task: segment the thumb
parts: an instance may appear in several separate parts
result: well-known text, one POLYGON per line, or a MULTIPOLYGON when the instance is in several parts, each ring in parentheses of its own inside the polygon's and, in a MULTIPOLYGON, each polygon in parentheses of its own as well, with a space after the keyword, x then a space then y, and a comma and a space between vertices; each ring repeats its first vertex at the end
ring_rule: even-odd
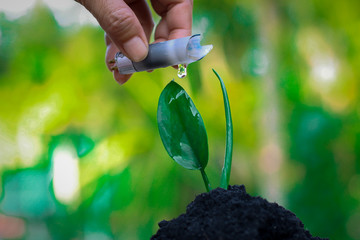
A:
POLYGON ((136 62, 143 60, 148 55, 148 44, 146 36, 142 27, 137 17, 130 7, 122 0, 83 0, 82 3, 94 16, 98 21, 101 26, 121 52, 132 60, 136 62))

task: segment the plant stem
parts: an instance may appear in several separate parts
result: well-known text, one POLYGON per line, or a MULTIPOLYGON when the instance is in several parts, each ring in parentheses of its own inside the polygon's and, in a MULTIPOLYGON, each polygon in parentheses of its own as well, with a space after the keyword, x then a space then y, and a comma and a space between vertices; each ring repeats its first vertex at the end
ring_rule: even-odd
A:
POLYGON ((212 190, 210 183, 204 169, 200 169, 203 180, 207 191, 208 192, 212 190))
POLYGON ((231 113, 228 97, 226 89, 223 81, 217 72, 213 69, 212 69, 215 74, 219 80, 223 94, 225 112, 226 120, 226 143, 225 156, 224 165, 222 171, 220 187, 226 189, 228 188, 230 177, 232 160, 233 140, 233 127, 231 113))

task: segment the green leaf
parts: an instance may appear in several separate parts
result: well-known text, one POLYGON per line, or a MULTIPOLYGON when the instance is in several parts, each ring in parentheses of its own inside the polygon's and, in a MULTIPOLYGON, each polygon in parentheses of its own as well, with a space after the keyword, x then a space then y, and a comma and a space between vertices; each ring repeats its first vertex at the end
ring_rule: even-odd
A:
POLYGON ((164 146, 171 158, 175 160, 179 164, 185 168, 190 169, 197 169, 202 170, 206 167, 208 160, 208 144, 206 130, 201 116, 190 97, 180 85, 173 81, 171 81, 164 89, 161 94, 159 99, 157 115, 158 124, 160 136, 164 146))
POLYGON ((232 161, 233 141, 233 127, 231 113, 229 101, 225 85, 222 79, 217 72, 213 69, 213 71, 217 77, 219 79, 223 95, 224 107, 225 111, 226 123, 226 145, 225 154, 224 165, 222 171, 220 187, 226 189, 228 188, 230 177, 232 161))

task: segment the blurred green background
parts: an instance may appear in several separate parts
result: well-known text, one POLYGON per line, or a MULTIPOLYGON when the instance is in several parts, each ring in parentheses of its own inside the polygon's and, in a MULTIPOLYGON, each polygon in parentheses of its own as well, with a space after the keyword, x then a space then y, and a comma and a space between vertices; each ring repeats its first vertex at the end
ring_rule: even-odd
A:
POLYGON ((203 43, 215 45, 213 51, 201 61, 190 65, 186 79, 177 79, 176 70, 170 68, 135 74, 129 82, 121 87, 114 81, 104 62, 105 49, 102 29, 94 23, 79 5, 71 1, 14 1, 0 2, 0 239, 149 239, 157 230, 157 222, 177 217, 196 196, 205 191, 200 172, 183 169, 168 157, 159 137, 156 119, 157 102, 161 91, 170 80, 174 79, 188 91, 204 120, 208 133, 210 157, 207 173, 214 188, 219 185, 225 145, 225 119, 220 85, 210 69, 215 68, 225 81, 232 109, 234 128, 234 148, 231 184, 244 184, 251 195, 258 195, 279 203, 295 213, 313 235, 335 239, 360 239, 360 93, 359 88, 360 66, 360 0, 336 1, 313 0, 309 1, 236 1, 230 0, 216 1, 194 0, 194 33, 204 33, 203 43))

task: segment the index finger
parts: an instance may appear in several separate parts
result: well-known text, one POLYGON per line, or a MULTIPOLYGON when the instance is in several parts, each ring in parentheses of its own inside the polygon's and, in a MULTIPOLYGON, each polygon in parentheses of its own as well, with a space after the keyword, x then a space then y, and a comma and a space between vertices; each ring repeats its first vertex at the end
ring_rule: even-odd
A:
POLYGON ((156 42, 174 39, 184 37, 191 35, 192 23, 192 14, 193 4, 192 0, 151 0, 153 8, 158 15, 162 17, 156 28, 154 37, 156 42))

